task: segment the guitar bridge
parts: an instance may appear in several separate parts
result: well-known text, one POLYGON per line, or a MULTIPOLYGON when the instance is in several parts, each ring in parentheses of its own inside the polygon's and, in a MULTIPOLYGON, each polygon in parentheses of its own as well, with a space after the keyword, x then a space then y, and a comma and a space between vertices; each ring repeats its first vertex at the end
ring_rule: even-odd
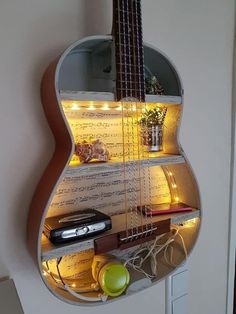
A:
POLYGON ((165 220, 159 221, 152 224, 137 227, 135 234, 135 229, 128 229, 127 231, 123 231, 116 233, 112 234, 108 234, 102 237, 97 238, 94 242, 95 250, 95 254, 100 254, 107 253, 113 250, 118 249, 122 250, 128 248, 150 241, 154 239, 159 235, 170 232, 170 218, 165 220))

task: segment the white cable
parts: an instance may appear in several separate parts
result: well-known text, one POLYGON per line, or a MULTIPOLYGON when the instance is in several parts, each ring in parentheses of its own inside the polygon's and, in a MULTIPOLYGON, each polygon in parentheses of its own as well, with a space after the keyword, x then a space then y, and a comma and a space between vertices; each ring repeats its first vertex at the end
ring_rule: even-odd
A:
MULTIPOLYGON (((64 284, 61 282, 57 282, 59 288, 67 291, 72 295, 78 299, 80 299, 86 301, 94 302, 103 301, 103 302, 107 301, 108 296, 104 295, 106 294, 100 294, 99 292, 97 297, 88 297, 71 289, 69 285, 65 284, 64 284)), ((86 291, 89 292, 96 292, 98 288, 97 287, 93 287, 95 288, 91 291, 86 291)), ((82 292, 85 293, 87 292, 82 292)), ((44 271, 46 271, 45 269, 44 271)))
POLYGON ((163 255, 166 263, 172 267, 176 267, 173 261, 174 252, 174 248, 171 244, 175 241, 177 236, 179 236, 181 241, 184 253, 187 259, 187 250, 182 235, 179 234, 179 229, 173 228, 171 232, 174 233, 162 244, 157 244, 158 241, 166 235, 166 234, 157 237, 152 245, 147 245, 136 252, 133 257, 129 258, 124 265, 128 265, 135 270, 144 274, 147 278, 151 279, 156 277, 158 272, 157 271, 157 258, 158 254, 164 250, 163 255), (143 266, 144 263, 150 256, 151 274, 144 271, 143 266), (167 255, 169 249, 169 259, 167 255), (146 256, 143 252, 147 251, 146 256))
MULTIPOLYGON (((149 244, 144 247, 142 247, 130 258, 125 261, 124 266, 128 265, 135 270, 144 274, 147 278, 152 279, 156 277, 158 273, 158 267, 157 258, 158 254, 164 250, 163 255, 166 263, 173 267, 178 266, 173 263, 174 248, 171 244, 175 241, 177 236, 179 236, 181 241, 184 253, 187 259, 187 251, 184 240, 181 234, 179 234, 179 229, 174 228, 170 231, 173 233, 163 244, 157 244, 158 241, 163 238, 166 234, 161 235, 156 237, 155 241, 151 245, 149 244), (143 268, 143 264, 150 256, 151 274, 146 272, 143 268), (170 250, 170 254, 169 259, 167 255, 168 249, 170 250), (145 251, 147 251, 146 255, 143 255, 145 251)), ((94 302, 100 302, 98 301, 107 302, 108 296, 104 294, 99 294, 95 297, 86 296, 77 292, 73 290, 66 284, 61 286, 61 288, 68 291, 72 295, 77 298, 85 301, 94 302)))
POLYGON ((103 302, 107 301, 108 296, 107 296, 103 294, 98 294, 98 296, 96 297, 88 297, 84 295, 77 293, 73 290, 67 285, 65 285, 64 288, 72 295, 77 298, 85 301, 94 302, 103 301, 103 302))

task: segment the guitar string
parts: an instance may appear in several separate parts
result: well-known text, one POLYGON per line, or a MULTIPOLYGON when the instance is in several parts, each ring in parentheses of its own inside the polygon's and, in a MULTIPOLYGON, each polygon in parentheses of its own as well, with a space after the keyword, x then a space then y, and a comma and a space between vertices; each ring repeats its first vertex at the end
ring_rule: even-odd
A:
MULTIPOLYGON (((125 95, 123 95, 123 85, 121 85, 122 94, 122 107, 126 110, 122 112, 124 112, 126 117, 126 121, 124 118, 125 123, 124 127, 126 127, 126 132, 124 132, 124 143, 125 141, 125 133, 127 136, 127 143, 124 144, 127 148, 127 158, 128 164, 126 161, 125 163, 125 167, 126 175, 128 172, 128 194, 126 188, 125 193, 129 195, 127 195, 128 201, 128 210, 130 214, 130 228, 131 226, 130 230, 128 225, 128 230, 126 230, 127 237, 129 237, 129 229, 133 238, 133 214, 132 193, 131 177, 130 170, 131 172, 130 165, 130 141, 129 114, 129 109, 128 105, 123 99, 127 99, 128 95, 128 86, 129 80, 128 82, 127 59, 121 54, 129 55, 129 50, 127 50, 127 44, 128 46, 127 40, 125 34, 126 31, 125 26, 125 8, 124 4, 125 0, 121 0, 122 4, 122 22, 123 44, 123 50, 120 55, 121 59, 124 58, 124 62, 125 68, 124 66, 125 78, 125 95)), ((126 156, 126 151, 125 149, 124 155, 126 156)))
MULTIPOLYGON (((138 122, 139 104, 137 101, 134 105, 131 101, 127 101, 128 96, 132 98, 133 94, 128 95, 128 90, 138 92, 140 95, 135 94, 135 98, 139 98, 140 102, 142 99, 142 80, 140 66, 138 68, 138 72, 134 63, 135 72, 135 77, 135 89, 132 88, 131 56, 130 28, 131 22, 130 24, 129 14, 131 14, 132 20, 132 28, 134 34, 134 17, 133 4, 135 4, 136 33, 137 57, 135 49, 133 49, 133 60, 135 64, 138 56, 138 61, 143 61, 143 46, 140 47, 138 21, 138 10, 136 1, 131 2, 132 9, 130 13, 127 1, 125 8, 123 0, 122 3, 122 22, 120 10, 118 14, 119 18, 119 31, 120 65, 120 82, 121 86, 120 90, 122 99, 126 99, 126 102, 122 101, 123 146, 124 173, 125 182, 128 181, 128 190, 126 185, 125 190, 126 199, 125 204, 129 205, 131 228, 132 237, 134 234, 134 228, 137 233, 138 220, 136 186, 137 180, 134 179, 134 185, 132 188, 131 177, 136 175, 138 165, 139 176, 138 181, 141 182, 140 161, 140 152, 141 150, 143 159, 146 157, 144 151, 144 143, 139 139, 140 133, 138 122), (135 158, 135 141, 134 139, 135 135, 134 128, 135 122, 137 125, 137 131, 136 129, 137 138, 138 162, 131 161, 131 157, 135 158), (121 72, 125 74, 125 84, 123 84, 123 77, 121 72), (123 36, 121 36, 121 21, 122 25, 123 36), (142 49, 142 55, 139 54, 139 49, 142 49), (134 119, 134 110, 136 113, 136 119, 134 119), (133 214, 135 214, 135 226, 134 223, 133 214), (128 180, 126 178, 127 172, 129 176, 128 180), (128 36, 125 36, 126 31, 128 31, 128 36), (125 162, 126 154, 128 163, 125 162), (123 51, 121 48, 121 43, 122 41, 123 51), (122 71, 122 67, 124 64, 124 71, 122 71), (124 29, 127 24, 128 29, 124 29), (131 114, 131 119, 128 118, 131 114), (127 147, 127 154, 126 153, 126 145, 127 147), (138 83, 139 88, 136 87, 138 83), (128 197, 128 204, 127 204, 127 199, 128 197), (131 121, 131 127, 130 124, 130 119, 131 121), (126 120, 124 119, 126 115, 126 120), (127 129, 125 133, 125 128, 127 129), (125 134, 127 135, 125 139, 125 134)), ((148 228, 147 215, 147 204, 151 206, 151 189, 150 191, 151 183, 150 175, 149 152, 147 160, 148 184, 148 188, 146 182, 146 177, 147 175, 143 164, 142 170, 143 172, 144 198, 145 218, 146 224, 146 229, 148 228)), ((140 206, 142 206, 142 185, 139 189, 140 197, 140 206)), ((150 223, 151 229, 153 228, 152 217, 152 212, 150 212, 151 216, 150 223)), ((126 218, 126 230, 128 235, 127 227, 128 223, 126 218)), ((135 42, 133 37, 133 47, 135 47, 135 42)), ((144 128, 148 129, 147 124, 144 128)), ((118 0, 118 5, 121 2, 118 0)), ((145 104, 145 110, 146 108, 146 102, 145 104)))
POLYGON ((126 80, 126 109, 127 137, 127 144, 128 162, 127 166, 128 168, 129 180, 129 184, 128 195, 129 201, 130 219, 132 240, 135 233, 135 226, 134 207, 133 200, 135 197, 134 187, 133 187, 131 178, 135 177, 134 176, 132 164, 132 151, 135 147, 132 147, 133 143, 132 136, 132 111, 130 111, 130 106, 128 90, 131 88, 131 71, 130 66, 131 62, 130 55, 130 50, 129 17, 128 6, 127 1, 123 0, 123 33, 125 52, 128 56, 128 58, 124 58, 125 62, 126 80), (130 112, 131 114, 131 127, 130 124, 130 112), (126 20, 126 25, 125 23, 126 20))
MULTIPOLYGON (((131 101, 128 102, 129 106, 129 110, 131 117, 131 132, 129 132, 129 135, 131 135, 132 149, 132 160, 130 165, 130 169, 131 175, 135 178, 138 171, 137 168, 136 153, 135 148, 136 148, 134 128, 135 121, 134 116, 135 109, 132 100, 133 95, 132 94, 128 96, 130 97, 131 95, 131 101)), ((129 78, 130 82, 129 83, 131 89, 132 87, 132 71, 131 66, 132 62, 131 47, 131 38, 133 38, 132 33, 131 35, 132 18, 130 22, 130 14, 132 14, 132 11, 130 7, 131 1, 130 3, 130 0, 126 2, 127 20, 128 28, 127 30, 128 34, 127 38, 128 44, 128 53, 129 55, 128 60, 129 78)), ((133 235, 138 234, 138 215, 137 211, 138 201, 138 196, 136 191, 138 190, 136 183, 136 180, 134 180, 134 188, 133 186, 134 191, 133 194, 134 202, 132 202, 132 211, 133 229, 132 233, 133 235)), ((140 189, 139 194, 142 193, 140 189)), ((135 57, 133 61, 134 63, 135 61, 135 57)), ((138 180, 140 180, 140 177, 138 177, 138 180)), ((134 47, 132 51, 134 52, 134 47)))
MULTIPOLYGON (((123 87, 122 89, 123 83, 123 77, 121 73, 119 77, 121 89, 120 91, 122 114, 122 129, 123 149, 123 168, 124 188, 125 192, 124 195, 124 208, 126 220, 125 225, 126 223, 126 237, 128 237, 128 207, 127 194, 126 165, 126 160, 125 141, 125 123, 124 114, 125 116, 124 108, 124 104, 122 100, 123 98, 123 87)), ((121 7, 120 0, 117 0, 118 20, 118 27, 119 45, 119 49, 120 69, 120 73, 122 72, 122 59, 121 40, 121 18, 120 9, 121 7)), ((126 83, 126 78, 125 80, 125 85, 126 83)))
MULTIPOLYGON (((137 99, 141 102, 141 90, 139 90, 140 85, 139 87, 138 87, 140 79, 140 75, 141 74, 137 73, 137 68, 139 60, 136 55, 137 42, 135 42, 135 38, 134 34, 135 24, 135 22, 137 27, 137 16, 134 12, 134 4, 136 4, 136 1, 131 1, 130 5, 131 9, 130 11, 132 28, 132 32, 133 36, 132 35, 133 57, 133 61, 134 65, 133 67, 134 71, 134 75, 135 93, 134 97, 136 100, 132 105, 133 112, 133 116, 135 113, 135 120, 133 123, 133 128, 135 123, 136 125, 137 151, 137 157, 135 162, 136 168, 136 173, 138 174, 139 192, 139 205, 141 209, 142 203, 142 185, 141 180, 140 147, 140 141, 139 134, 138 119, 139 111, 137 99), (139 96, 138 94, 139 91, 139 96)), ((138 227, 138 218, 139 216, 141 219, 141 228, 143 233, 143 219, 142 214, 138 216, 138 199, 135 204, 135 208, 136 224, 138 227)), ((137 229, 137 234, 138 232, 138 228, 137 229)))
MULTIPOLYGON (((150 210, 150 228, 152 231, 153 227, 153 218, 151 204, 152 197, 151 182, 150 162, 150 155, 149 150, 146 150, 147 152, 145 157, 147 158, 147 172, 148 180, 147 189, 145 189, 147 192, 147 200, 144 205, 145 207, 145 216, 147 216, 147 206, 149 206, 150 210)), ((141 1, 137 0, 139 3, 139 21, 140 31, 141 33, 142 31, 142 16, 141 5, 141 1)), ((141 63, 143 66, 144 68, 144 50, 143 43, 139 43, 138 47, 141 47, 142 52, 141 53, 141 59, 142 57, 141 63)), ((145 127, 146 131, 146 135, 148 136, 148 130, 147 119, 145 127)), ((136 29, 137 33, 137 38, 139 42, 139 37, 138 28, 136 29)), ((147 105, 145 101, 145 112, 147 109, 147 105)), ((146 184, 146 174, 144 177, 144 181, 146 184)), ((144 86, 145 87, 144 83, 143 84, 143 88, 145 94, 144 86)), ((144 69, 143 67, 143 71, 142 75, 144 75, 144 69)), ((144 168, 143 168, 145 173, 146 173, 144 168)), ((142 37, 141 36, 141 40, 142 40, 142 37)), ((138 16, 138 11, 137 14, 138 16)), ((144 81, 144 76, 143 79, 144 81)), ((145 147, 144 150, 145 152, 145 147)))
MULTIPOLYGON (((138 29, 139 25, 140 27, 141 20, 138 19, 138 5, 136 0, 131 3, 135 4, 135 13, 136 31, 135 29, 135 25, 133 22, 133 33, 135 33, 136 40, 137 54, 137 58, 139 63, 143 62, 143 60, 140 55, 140 50, 139 52, 140 46, 143 48, 140 44, 140 40, 139 39, 141 27, 138 29)), ((142 181, 143 185, 143 196, 144 202, 145 227, 145 231, 149 230, 148 229, 147 209, 146 205, 148 202, 147 198, 148 188, 146 184, 146 171, 143 163, 142 169, 143 179, 142 181)), ((140 150, 141 152, 141 157, 144 161, 145 157, 145 150, 143 141, 139 139, 142 136, 139 124, 137 122, 137 131, 139 142, 138 141, 139 153, 139 157, 140 155, 140 150)), ((140 68, 141 64, 139 64, 138 69, 138 76, 137 74, 139 89, 138 87, 139 97, 140 103, 142 100, 143 87, 141 83, 143 78, 141 75, 143 76, 143 73, 141 73, 140 68)), ((142 200, 140 203, 140 211, 142 207, 142 200)), ((140 176, 141 178, 141 173, 140 164, 139 162, 140 176)), ((138 105, 136 102, 136 109, 138 112, 138 105)), ((141 114, 142 114, 142 110, 141 108, 140 113, 141 114)), ((149 235, 145 232, 145 236, 149 235)), ((144 101, 144 106, 146 106, 146 104, 144 101)), ((135 40, 133 45, 135 46, 135 40)), ((137 115, 137 121, 138 119, 138 113, 137 115)), ((134 13, 134 9, 133 7, 133 11, 134 13)), ((142 108, 142 104, 141 107, 142 108)))

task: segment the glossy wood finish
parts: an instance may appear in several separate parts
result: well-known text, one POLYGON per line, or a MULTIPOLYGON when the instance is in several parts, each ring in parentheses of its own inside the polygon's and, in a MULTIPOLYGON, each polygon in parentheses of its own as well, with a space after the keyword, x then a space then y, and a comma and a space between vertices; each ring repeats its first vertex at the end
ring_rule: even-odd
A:
POLYGON ((49 164, 45 170, 43 175, 37 187, 33 198, 31 204, 28 218, 27 231, 28 246, 35 260, 40 263, 41 249, 41 238, 45 217, 47 213, 47 210, 58 182, 69 160, 73 150, 72 138, 58 100, 55 85, 55 73, 58 62, 58 59, 47 68, 42 80, 41 93, 42 102, 46 117, 55 138, 55 149, 49 164))

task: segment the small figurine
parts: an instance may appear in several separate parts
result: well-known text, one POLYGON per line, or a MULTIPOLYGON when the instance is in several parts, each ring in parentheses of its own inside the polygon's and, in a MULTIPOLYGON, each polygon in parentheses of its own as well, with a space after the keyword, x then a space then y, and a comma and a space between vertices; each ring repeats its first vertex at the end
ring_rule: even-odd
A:
POLYGON ((75 146, 75 154, 79 157, 80 161, 80 162, 87 163, 91 161, 92 159, 96 159, 99 161, 107 162, 110 158, 110 155, 104 143, 98 139, 90 143, 86 141, 84 141, 81 143, 77 143, 75 146))

